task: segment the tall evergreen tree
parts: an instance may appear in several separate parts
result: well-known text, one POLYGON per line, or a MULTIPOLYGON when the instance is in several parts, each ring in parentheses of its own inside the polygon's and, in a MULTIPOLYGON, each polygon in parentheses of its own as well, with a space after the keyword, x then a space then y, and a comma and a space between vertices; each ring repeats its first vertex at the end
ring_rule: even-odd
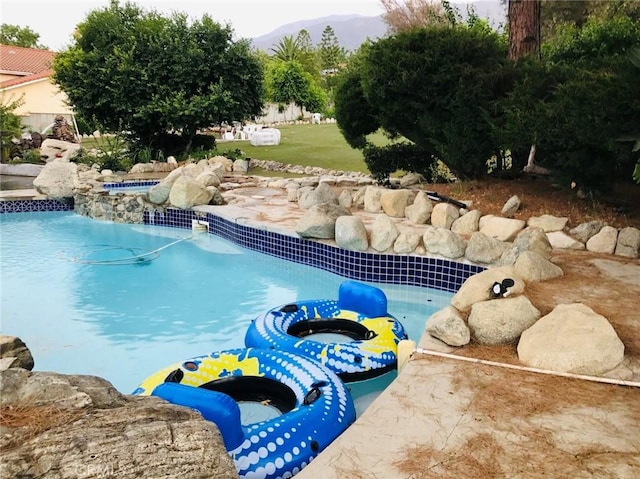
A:
POLYGON ((346 52, 344 48, 340 46, 338 39, 332 27, 328 25, 323 31, 321 40, 318 49, 320 60, 320 66, 322 70, 334 70, 339 68, 346 58, 346 52))

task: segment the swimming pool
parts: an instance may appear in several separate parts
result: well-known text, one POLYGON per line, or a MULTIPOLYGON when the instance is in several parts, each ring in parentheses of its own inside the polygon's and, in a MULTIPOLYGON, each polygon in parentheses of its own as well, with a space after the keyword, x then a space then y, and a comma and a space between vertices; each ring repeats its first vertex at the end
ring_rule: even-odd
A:
MULTIPOLYGON (((212 351, 243 346, 244 334, 251 320, 260 313, 277 305, 305 299, 336 298, 339 285, 345 278, 330 272, 245 249, 214 235, 183 229, 95 221, 70 212, 0 214, 0 268, 2 333, 21 337, 33 353, 37 370, 49 370, 71 374, 90 374, 104 377, 123 393, 130 393, 147 376, 166 365, 212 351), (129 258, 160 249, 156 260, 107 265, 94 263, 129 258)), ((387 296, 389 312, 402 321, 412 339, 419 339, 427 316, 450 303, 451 293, 413 286, 370 283, 381 288, 387 296)), ((356 386, 359 411, 393 378, 388 376, 371 385, 356 386)))

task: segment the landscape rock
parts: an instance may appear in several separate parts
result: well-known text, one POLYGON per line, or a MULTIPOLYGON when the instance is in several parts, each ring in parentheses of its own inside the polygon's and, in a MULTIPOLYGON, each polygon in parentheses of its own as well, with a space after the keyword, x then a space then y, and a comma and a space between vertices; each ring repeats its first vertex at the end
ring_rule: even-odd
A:
POLYGON ((512 295, 518 295, 524 293, 525 285, 523 280, 517 277, 512 266, 501 266, 488 269, 467 278, 459 289, 454 295, 451 300, 451 305, 459 311, 463 313, 468 312, 475 303, 491 299, 491 292, 493 284, 497 282, 501 283, 508 278, 513 279, 515 284, 509 290, 512 295))
POLYGON ((589 239, 586 244, 586 250, 596 253, 612 254, 615 250, 617 242, 618 232, 616 228, 609 226, 604 226, 600 231, 589 239))
POLYGON ((338 205, 339 203, 338 198, 332 189, 331 186, 325 183, 319 183, 315 189, 307 188, 303 188, 300 190, 300 194, 298 202, 298 206, 302 209, 307 210, 311 208, 312 206, 327 203, 338 205))
POLYGON ((423 235, 423 241, 426 251, 429 253, 442 256, 453 259, 464 256, 466 247, 466 243, 460 236, 448 229, 431 226, 427 226, 423 235))
POLYGON ((517 234, 525 228, 525 221, 522 220, 506 218, 494 216, 483 216, 480 220, 480 227, 479 231, 487 236, 495 238, 501 241, 513 241, 517 234))
POLYGON ((585 250, 585 244, 578 241, 565 233, 560 231, 552 232, 546 234, 548 240, 553 249, 558 249, 581 250, 585 250))
POLYGON ((74 189, 79 180, 78 172, 76 164, 63 159, 55 159, 47 163, 39 174, 33 181, 34 188, 41 194, 50 198, 59 199, 73 197, 74 193, 74 189))
POLYGON ((569 235, 576 240, 584 244, 594 235, 598 233, 602 228, 605 224, 600 221, 591 221, 589 222, 583 223, 569 230, 569 235))
POLYGON ((482 215, 479 210, 471 210, 462 215, 452 223, 451 230, 456 233, 463 236, 468 236, 475 232, 477 232, 479 228, 479 220, 482 215))
POLYGON ((356 216, 341 216, 337 218, 335 225, 335 240, 338 247, 348 250, 355 251, 366 251, 369 246, 366 228, 360 218, 356 216))
POLYGON ((517 350, 520 361, 530 367, 576 374, 599 375, 611 370, 619 365, 624 360, 624 345, 607 319, 581 303, 559 304, 548 314, 540 319, 522 334, 517 350))
POLYGON ((414 252, 420 243, 422 236, 421 234, 410 232, 401 232, 394 242, 393 249, 395 253, 400 254, 409 254, 414 252))
POLYGON ((378 213, 382 211, 382 205, 381 207, 380 197, 384 189, 376 186, 371 185, 366 187, 364 194, 364 211, 370 213, 378 213))
POLYGON ((185 174, 178 177, 171 188, 169 196, 169 202, 175 207, 183 209, 189 209, 197 205, 207 205, 212 198, 212 192, 198 182, 193 178, 185 174))
POLYGON ((0 431, 0 446, 3 450, 0 479, 13 479, 19 477, 46 479, 114 477, 129 479, 144 477, 163 478, 183 477, 196 478, 216 477, 222 479, 237 478, 237 470, 223 443, 216 425, 203 419, 200 413, 188 408, 172 405, 158 398, 129 396, 122 395, 109 383, 103 379, 91 376, 74 376, 43 372, 30 372, 23 369, 11 369, 0 372, 0 402, 3 410, 12 409, 14 415, 22 413, 25 417, 14 425, 4 424, 0 431))
POLYGON ((568 217, 558 217, 551 215, 545 214, 538 217, 530 217, 527 223, 529 226, 541 228, 545 233, 557 231, 562 231, 566 225, 568 221, 568 217))
POLYGON ((295 230, 301 237, 308 238, 331 239, 335 239, 335 230, 336 220, 342 216, 350 216, 351 214, 348 210, 336 204, 328 203, 322 203, 313 206, 306 211, 296 224, 295 230))
POLYGON ((347 209, 351 208, 353 204, 353 199, 350 191, 346 189, 343 189, 338 196, 338 204, 343 207, 347 209))
POLYGON ((521 206, 521 201, 517 195, 512 195, 514 196, 510 197, 504 205, 501 211, 502 216, 508 218, 512 218, 521 206))
POLYGON ((13 359, 6 361, 5 368, 22 368, 28 370, 32 370, 34 366, 34 360, 30 351, 21 339, 17 337, 8 335, 0 334, 0 358, 6 359, 11 358, 13 359))
POLYGON ((171 172, 161 181, 158 184, 151 186, 147 192, 147 196, 150 202, 159 205, 163 204, 169 200, 171 189, 174 183, 183 173, 183 167, 178 167, 171 172))
POLYGON ((428 334, 448 345, 456 347, 463 346, 470 342, 471 333, 464 320, 455 308, 448 306, 433 314, 427 319, 426 326, 426 330, 428 334))
POLYGON ((483 264, 491 264, 500 259, 504 252, 510 248, 510 244, 488 236, 480 232, 474 232, 468 241, 465 253, 465 257, 472 262, 483 264))
POLYGON ((616 246, 614 253, 617 255, 633 258, 638 258, 640 250, 640 229, 632 227, 626 227, 619 230, 616 246))
POLYGON ((390 217, 385 214, 381 214, 376 217, 371 227, 370 234, 370 246, 377 251, 382 252, 389 250, 393 245, 400 233, 394 221, 390 217))
POLYGON ((533 251, 523 251, 517 258, 514 265, 514 270, 516 274, 526 282, 539 282, 563 276, 564 272, 561 268, 533 251))
POLYGON ((430 220, 433 209, 433 204, 424 191, 419 191, 416 195, 412 204, 406 207, 404 214, 408 220, 415 224, 427 224, 430 220))
POLYGON ((383 190, 380 196, 380 202, 383 212, 390 217, 401 218, 405 217, 405 210, 408 205, 412 204, 415 198, 416 194, 410 190, 406 189, 398 189, 396 190, 383 190))
POLYGON ((472 305, 468 320, 468 326, 473 336, 480 344, 493 345, 508 344, 519 338, 523 331, 532 326, 541 315, 540 311, 523 295, 512 297, 502 298, 479 302, 472 305))
POLYGON ((553 247, 543 229, 533 226, 529 226, 519 232, 513 242, 513 247, 517 249, 518 254, 525 251, 533 251, 548 260, 551 256, 553 247))
POLYGON ((411 172, 406 174, 400 178, 400 185, 403 189, 413 185, 419 184, 425 182, 424 176, 418 173, 411 172))
POLYGON ((448 203, 436 203, 431 214, 431 224, 438 228, 450 229, 453 223, 460 215, 459 209, 448 203))
POLYGON ((40 155, 44 158, 47 163, 57 160, 69 161, 79 155, 81 151, 81 144, 70 142, 62 140, 50 138, 43 141, 40 147, 40 155))

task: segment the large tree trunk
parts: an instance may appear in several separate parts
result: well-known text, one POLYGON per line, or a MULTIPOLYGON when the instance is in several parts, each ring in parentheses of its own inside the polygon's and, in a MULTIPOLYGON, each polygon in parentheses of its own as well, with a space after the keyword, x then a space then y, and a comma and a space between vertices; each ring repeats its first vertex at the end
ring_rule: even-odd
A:
POLYGON ((508 23, 509 45, 508 58, 514 60, 532 54, 540 59, 540 0, 509 0, 508 11, 508 23))

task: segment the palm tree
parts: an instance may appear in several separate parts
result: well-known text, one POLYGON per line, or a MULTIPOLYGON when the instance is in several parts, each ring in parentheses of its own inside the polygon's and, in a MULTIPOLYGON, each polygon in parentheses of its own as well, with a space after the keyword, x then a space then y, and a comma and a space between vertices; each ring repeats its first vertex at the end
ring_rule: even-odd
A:
POLYGON ((284 36, 274 47, 270 49, 273 53, 276 58, 283 61, 288 61, 297 60, 301 52, 300 44, 299 43, 299 39, 292 36, 284 36))

